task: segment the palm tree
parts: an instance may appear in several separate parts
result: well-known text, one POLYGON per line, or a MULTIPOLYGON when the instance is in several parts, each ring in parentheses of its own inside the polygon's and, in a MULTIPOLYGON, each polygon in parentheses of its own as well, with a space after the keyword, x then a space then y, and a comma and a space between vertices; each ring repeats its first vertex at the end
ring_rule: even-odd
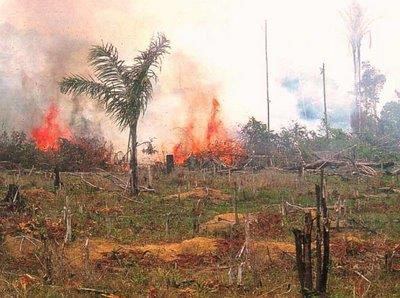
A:
POLYGON ((157 37, 152 39, 147 49, 134 58, 134 64, 130 66, 125 65, 125 61, 119 59, 118 52, 116 48, 111 44, 97 46, 93 46, 90 50, 88 60, 89 64, 93 67, 95 78, 91 76, 74 75, 65 78, 59 83, 60 91, 65 94, 70 94, 79 95, 84 94, 103 105, 106 113, 117 123, 121 130, 129 128, 130 150, 130 162, 131 174, 130 183, 132 196, 139 194, 138 175, 137 148, 137 126, 140 115, 145 113, 148 102, 152 99, 153 85, 158 79, 156 71, 160 69, 163 56, 168 53, 170 45, 169 40, 160 33, 157 37))
POLYGON ((353 128, 356 132, 360 132, 362 125, 361 120, 362 108, 360 100, 360 86, 362 65, 361 64, 361 49, 363 40, 366 35, 371 33, 370 29, 371 21, 367 16, 365 11, 357 1, 353 1, 348 10, 343 13, 343 17, 346 22, 348 33, 348 37, 349 41, 352 51, 353 65, 354 85, 355 107, 354 115, 356 123, 353 128))

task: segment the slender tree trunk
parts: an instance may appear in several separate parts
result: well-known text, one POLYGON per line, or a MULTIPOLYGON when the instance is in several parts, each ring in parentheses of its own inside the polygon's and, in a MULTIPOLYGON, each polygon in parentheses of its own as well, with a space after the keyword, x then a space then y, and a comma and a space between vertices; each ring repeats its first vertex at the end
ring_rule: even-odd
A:
POLYGON ((139 194, 139 190, 138 171, 137 150, 137 122, 136 122, 130 126, 130 130, 131 152, 130 162, 131 174, 131 179, 130 183, 131 191, 131 195, 135 196, 139 194))
POLYGON ((354 79, 354 88, 355 104, 354 117, 355 115, 354 124, 354 129, 357 134, 360 130, 360 116, 361 118, 360 111, 360 102, 358 88, 358 70, 357 46, 354 44, 352 44, 352 51, 353 63, 354 73, 353 71, 354 79))
POLYGON ((361 74, 361 44, 358 44, 357 49, 357 59, 358 67, 357 90, 358 95, 359 99, 359 112, 358 110, 359 116, 359 128, 360 132, 362 132, 364 123, 362 123, 363 121, 363 111, 361 94, 360 90, 361 74))

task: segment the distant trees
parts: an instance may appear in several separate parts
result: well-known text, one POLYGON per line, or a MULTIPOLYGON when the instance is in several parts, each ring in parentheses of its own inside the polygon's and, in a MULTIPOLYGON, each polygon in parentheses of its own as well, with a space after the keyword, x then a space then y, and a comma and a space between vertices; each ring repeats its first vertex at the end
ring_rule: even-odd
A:
POLYGON ((378 131, 378 117, 377 106, 380 100, 380 94, 386 81, 386 76, 378 71, 380 70, 371 65, 369 61, 362 62, 362 75, 358 85, 359 110, 358 110, 355 118, 354 114, 351 120, 351 126, 354 132, 361 134, 376 134, 378 131))
POLYGON ((266 124, 261 122, 257 120, 252 116, 245 125, 241 128, 240 135, 246 149, 249 153, 254 154, 265 154, 267 148, 273 134, 269 132, 266 124))
POLYGON ((359 86, 361 101, 362 109, 364 113, 368 116, 372 116, 377 120, 378 117, 377 112, 377 105, 379 101, 380 97, 380 93, 386 81, 385 75, 381 74, 380 71, 371 65, 370 62, 366 61, 367 62, 363 62, 362 68, 363 72, 359 86))
POLYGON ((272 163, 278 166, 285 166, 299 162, 299 156, 307 158, 310 156, 309 153, 308 142, 315 137, 315 133, 306 129, 307 128, 294 121, 291 125, 282 129, 280 133, 268 132, 267 126, 266 124, 251 117, 245 125, 241 127, 240 134, 241 138, 248 155, 253 157, 263 155, 269 158, 273 157, 273 162, 268 160, 268 164, 272 163))
POLYGON ((381 160, 393 161, 400 160, 400 101, 385 104, 378 119, 373 118, 375 122, 373 131, 366 130, 363 134, 354 135, 339 128, 329 128, 330 139, 326 139, 325 130, 316 131, 307 129, 306 127, 296 122, 293 122, 276 133, 268 133, 265 124, 251 117, 245 125, 241 127, 240 133, 243 143, 248 155, 255 157, 256 165, 260 163, 256 156, 266 154, 273 159, 273 164, 279 167, 297 166, 301 163, 307 163, 313 161, 320 154, 325 154, 325 152, 337 152, 347 148, 355 146, 356 154, 360 159, 372 160, 376 159, 381 160))
POLYGON ((380 115, 379 124, 379 128, 382 135, 386 135, 390 136, 398 141, 400 140, 400 101, 392 101, 386 103, 383 108, 380 115))
POLYGON ((84 94, 103 105, 106 113, 112 117, 121 129, 129 128, 130 156, 131 180, 131 194, 136 195, 139 193, 137 150, 137 128, 140 115, 145 112, 148 102, 152 99, 153 85, 157 79, 157 70, 160 69, 162 58, 167 53, 170 46, 169 40, 163 35, 159 34, 157 38, 153 39, 147 49, 141 52, 134 60, 134 64, 130 66, 126 65, 124 60, 120 59, 117 49, 111 44, 96 46, 92 47, 89 54, 89 63, 94 69, 95 78, 76 75, 64 78, 60 83, 60 91, 65 94, 71 94, 79 95, 84 94))

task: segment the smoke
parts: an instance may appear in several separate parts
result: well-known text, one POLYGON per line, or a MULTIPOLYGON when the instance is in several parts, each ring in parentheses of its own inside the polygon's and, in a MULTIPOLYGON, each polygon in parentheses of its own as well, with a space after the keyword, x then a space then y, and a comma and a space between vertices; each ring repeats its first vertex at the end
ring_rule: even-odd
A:
MULTIPOLYGON (((296 109, 299 118, 307 123, 312 123, 316 124, 320 122, 324 116, 323 112, 324 107, 323 105, 322 82, 321 78, 316 76, 309 76, 303 73, 299 75, 290 75, 284 76, 281 80, 281 86, 291 94, 296 102, 296 109)), ((349 129, 349 121, 352 109, 351 101, 345 101, 339 97, 348 99, 348 96, 340 95, 337 85, 329 79, 326 84, 327 94, 327 103, 328 121, 330 126, 338 128, 349 129)))
POLYGON ((66 38, 54 37, 49 38, 34 31, 20 30, 8 23, 0 24, 0 47, 2 50, 0 68, 0 91, 2 95, 0 103, 1 117, 4 125, 9 128, 20 129, 28 131, 34 127, 43 117, 43 111, 48 107, 50 102, 59 102, 59 97, 57 85, 57 80, 72 62, 73 57, 67 53, 71 52, 75 53, 84 47, 84 43, 77 41, 73 41, 66 38), (71 49, 67 51, 64 47, 65 43, 72 45, 71 49))
MULTIPOLYGON (((345 0, 329 2, 314 1, 313 5, 290 1, 255 1, 249 6, 238 0, 213 1, 209 0, 190 1, 176 0, 172 1, 140 0, 132 1, 78 0, 9 0, 3 4, 0 17, 5 22, 0 25, 0 93, 0 120, 10 129, 23 129, 28 132, 41 123, 51 102, 55 102, 59 108, 61 121, 72 129, 75 134, 99 134, 112 141, 118 149, 126 149, 127 131, 121 132, 95 103, 83 97, 73 98, 59 94, 57 84, 62 77, 74 73, 90 75, 86 60, 90 45, 111 42, 119 49, 120 55, 129 65, 139 50, 145 48, 154 33, 162 30, 171 41, 171 55, 166 57, 154 97, 139 125, 139 142, 155 137, 159 150, 169 151, 181 138, 183 129, 190 120, 198 129, 200 134, 208 117, 213 96, 221 103, 220 112, 221 119, 228 128, 253 116, 261 120, 266 121, 265 78, 264 19, 268 19, 269 29, 271 124, 275 130, 296 118, 311 127, 320 123, 322 108, 322 87, 319 67, 323 60, 327 66, 327 93, 329 118, 334 126, 342 126, 349 120, 351 97, 347 92, 352 89, 352 63, 343 22, 338 14, 347 4, 345 0), (197 102, 198 98, 206 98, 204 106, 197 102)), ((385 68, 384 51, 390 51, 391 57, 396 57, 400 45, 386 35, 399 23, 392 8, 393 19, 374 36, 376 44, 386 44, 386 47, 374 47, 374 53, 365 48, 365 55, 373 54, 380 68, 393 78, 385 87, 392 93, 398 78, 398 66, 392 58, 385 68)), ((373 4, 374 8, 387 13, 383 6, 373 4)))
POLYGON ((90 73, 87 67, 86 59, 91 43, 91 23, 93 19, 92 12, 86 8, 86 4, 97 11, 107 4, 103 1, 86 1, 82 3, 78 1, 35 1, 8 1, 3 7, 3 12, 10 12, 3 17, 8 21, 0 25, 0 47, 2 51, 0 67, 0 91, 2 95, 0 102, 0 120, 6 129, 24 130, 29 134, 43 123, 46 114, 54 105, 59 111, 59 117, 60 125, 70 127, 75 136, 88 135, 106 135, 109 140, 116 130, 106 118, 99 106, 84 97, 72 97, 59 94, 58 82, 65 76, 71 73, 90 73))
MULTIPOLYGON (((91 74, 86 59, 90 45, 105 42, 112 42, 120 51, 120 55, 130 64, 140 48, 144 49, 155 31, 154 20, 147 13, 145 2, 133 4, 128 1, 118 1, 111 6, 108 1, 78 1, 25 0, 21 1, 7 1, 2 11, 13 12, 3 15, 7 22, 0 25, 0 46, 4 54, 0 58, 4 62, 0 66, 0 89, 3 95, 0 106, 0 118, 6 128, 30 131, 41 125, 50 106, 54 104, 58 107, 61 126, 69 126, 74 135, 98 134, 113 142, 119 150, 126 148, 127 132, 121 132, 95 103, 84 97, 75 97, 65 96, 59 93, 58 83, 63 77, 72 73, 91 74), (134 11, 134 18, 125 11, 134 11), (115 34, 116 29, 120 30, 115 34)), ((150 104, 145 117, 140 120, 139 127, 141 141, 156 137, 156 143, 162 150, 170 151, 182 136, 182 129, 190 122, 194 127, 193 134, 200 135, 207 124, 207 117, 213 98, 218 95, 219 86, 206 70, 200 70, 200 64, 192 56, 187 56, 175 50, 167 59, 154 94, 154 102, 150 104)), ((172 20, 166 20, 166 27, 176 23, 172 20)))
POLYGON ((178 144, 184 144, 192 149, 201 150, 206 141, 209 119, 212 114, 213 103, 219 98, 221 85, 211 79, 206 69, 199 64, 191 57, 181 52, 174 52, 168 58, 168 64, 163 68, 162 79, 164 84, 160 84, 154 94, 155 102, 151 103, 144 117, 141 122, 142 136, 146 138, 156 137, 155 143, 160 149, 162 154, 169 152, 178 144))

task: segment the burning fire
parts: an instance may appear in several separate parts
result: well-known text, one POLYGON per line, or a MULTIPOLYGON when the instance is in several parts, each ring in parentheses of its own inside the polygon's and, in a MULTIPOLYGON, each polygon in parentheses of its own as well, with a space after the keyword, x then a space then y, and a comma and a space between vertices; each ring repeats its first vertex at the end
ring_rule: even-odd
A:
POLYGON ((195 125, 195 120, 193 119, 189 120, 184 130, 184 135, 179 143, 173 147, 173 151, 175 162, 178 164, 182 164, 191 156, 202 159, 203 158, 214 158, 227 165, 231 165, 243 154, 243 150, 240 144, 234 140, 230 138, 228 133, 219 115, 220 109, 220 105, 217 99, 213 98, 211 105, 211 109, 204 135, 196 133, 198 129, 195 125))
POLYGON ((59 138, 71 139, 72 135, 69 128, 60 123, 58 117, 59 113, 58 108, 54 103, 51 103, 49 107, 44 116, 43 122, 40 127, 32 128, 31 134, 36 144, 39 149, 44 151, 53 150, 55 151, 59 149, 59 138))

